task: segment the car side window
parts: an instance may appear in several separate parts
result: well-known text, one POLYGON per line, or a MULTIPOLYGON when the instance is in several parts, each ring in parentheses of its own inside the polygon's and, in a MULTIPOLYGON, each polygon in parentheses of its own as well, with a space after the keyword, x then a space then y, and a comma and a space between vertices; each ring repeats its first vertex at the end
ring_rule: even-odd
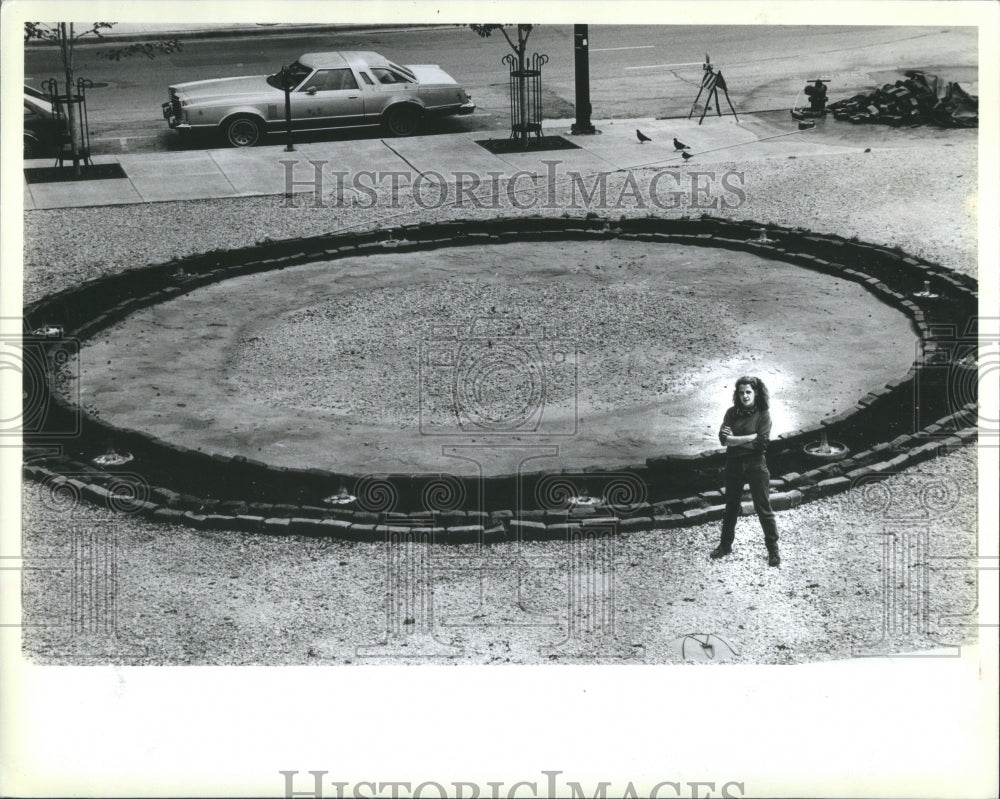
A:
POLYGON ((390 84, 409 83, 410 81, 400 73, 387 68, 373 67, 372 71, 378 80, 384 84, 390 84))
POLYGON ((305 82, 299 91, 307 91, 312 88, 318 91, 329 91, 358 89, 358 85, 352 71, 346 68, 338 69, 319 70, 305 82))

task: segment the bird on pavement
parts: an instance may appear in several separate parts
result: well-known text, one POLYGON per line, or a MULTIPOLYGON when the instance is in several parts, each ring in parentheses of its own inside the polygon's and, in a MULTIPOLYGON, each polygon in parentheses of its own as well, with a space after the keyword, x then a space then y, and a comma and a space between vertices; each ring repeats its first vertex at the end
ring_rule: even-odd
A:
POLYGON ((682 151, 681 155, 684 160, 688 160, 692 158, 694 156, 693 155, 686 151, 682 151))
POLYGON ((636 129, 636 134, 638 139, 640 143, 644 143, 647 141, 652 141, 652 139, 644 134, 638 129, 636 129))
POLYGON ((675 150, 684 150, 689 149, 689 146, 675 138, 674 137, 673 142, 675 150))

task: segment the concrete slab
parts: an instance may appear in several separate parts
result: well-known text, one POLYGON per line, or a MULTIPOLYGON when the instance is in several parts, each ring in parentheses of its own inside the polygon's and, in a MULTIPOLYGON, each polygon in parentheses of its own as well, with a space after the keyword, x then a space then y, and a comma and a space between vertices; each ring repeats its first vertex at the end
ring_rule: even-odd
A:
POLYGON ((208 152, 180 153, 122 156, 118 159, 143 201, 167 201, 240 196, 237 191, 208 152))
MULTIPOLYGON (((128 179, 68 181, 29 184, 25 180, 25 210, 37 210, 95 205, 125 204, 143 201, 128 179)), ((59 164, 52 158, 24 160, 24 168, 50 168, 59 164)), ((91 158, 93 164, 117 164, 120 160, 114 155, 102 155, 91 158)))
POLYGON ((386 171, 409 168, 406 162, 380 138, 354 140, 347 142, 317 142, 296 146, 312 160, 324 162, 324 173, 332 178, 335 172, 346 172, 350 174, 344 180, 350 182, 350 176, 362 170, 386 171))
POLYGON ((497 160, 506 165, 510 173, 521 170, 545 177, 554 174, 557 179, 567 178, 570 171, 585 174, 613 171, 619 169, 617 165, 600 154, 588 148, 518 153, 507 153, 497 156, 497 160))
POLYGON ((408 166, 378 139, 343 142, 298 143, 294 151, 288 152, 282 147, 262 147, 246 149, 220 149, 209 151, 209 155, 236 192, 241 195, 258 195, 283 194, 288 186, 296 193, 316 192, 317 188, 323 197, 335 191, 339 181, 349 187, 356 173, 363 170, 403 169, 408 166), (335 172, 346 172, 347 176, 336 177, 335 172))
POLYGON ((120 155, 117 159, 130 178, 139 178, 181 175, 200 176, 210 174, 220 174, 219 166, 212 158, 209 151, 189 151, 191 152, 120 155))
MULTIPOLYGON (((312 162, 294 166, 292 175, 296 182, 292 190, 299 193, 319 191, 322 202, 350 201, 354 198, 368 202, 367 195, 356 187, 360 185, 367 190, 377 186, 378 177, 358 175, 362 172, 412 171, 409 165, 379 138, 343 142, 318 142, 296 145, 296 151, 312 162), (320 171, 317 177, 317 164, 320 171)), ((386 177, 381 183, 381 188, 389 188, 392 184, 386 177)), ((404 180, 400 186, 407 186, 404 180)))
POLYGON ((188 174, 139 178, 133 178, 133 183, 142 200, 148 202, 223 198, 241 196, 225 175, 219 171, 215 174, 192 175, 188 174))
MULTIPOLYGON (((258 195, 283 194, 286 188, 286 166, 283 162, 293 161, 298 163, 292 167, 294 176, 302 175, 304 180, 313 174, 313 167, 307 163, 308 157, 303 151, 285 152, 283 147, 263 147, 257 148, 211 150, 207 152, 238 195, 258 195)), ((312 191, 311 186, 294 186, 293 191, 312 191)))
POLYGON ((35 210, 73 207, 139 203, 143 200, 129 179, 110 179, 108 180, 91 180, 33 184, 28 187, 35 210))
POLYGON ((620 168, 648 166, 667 166, 684 162, 680 152, 674 149, 673 141, 675 137, 690 147, 689 152, 696 158, 708 153, 727 152, 725 158, 714 160, 732 160, 742 157, 741 149, 744 145, 757 140, 756 134, 730 117, 707 119, 699 126, 696 120, 673 120, 643 119, 622 121, 608 120, 594 122, 602 134, 591 136, 573 138, 574 142, 620 168), (640 130, 652 140, 640 144, 635 130, 640 130))
POLYGON ((446 177, 451 182, 454 171, 474 172, 485 180, 489 171, 509 171, 509 167, 496 156, 476 143, 477 140, 484 140, 492 137, 484 131, 475 133, 449 136, 432 136, 390 140, 385 143, 419 171, 425 173, 436 172, 446 177))

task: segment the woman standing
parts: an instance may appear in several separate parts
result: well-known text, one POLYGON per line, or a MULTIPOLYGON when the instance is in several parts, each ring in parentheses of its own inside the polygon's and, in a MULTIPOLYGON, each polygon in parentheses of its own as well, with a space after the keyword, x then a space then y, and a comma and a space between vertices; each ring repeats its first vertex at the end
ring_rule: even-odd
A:
POLYGON ((719 441, 727 448, 725 474, 725 492, 726 502, 720 543, 710 554, 711 558, 718 559, 730 554, 734 539, 736 522, 740 512, 743 486, 749 484, 754 507, 764 533, 765 542, 769 555, 768 564, 775 567, 780 565, 777 528, 769 499, 769 475, 765 455, 771 429, 768 389, 758 377, 743 376, 737 380, 733 396, 733 406, 726 411, 719 433, 719 441))

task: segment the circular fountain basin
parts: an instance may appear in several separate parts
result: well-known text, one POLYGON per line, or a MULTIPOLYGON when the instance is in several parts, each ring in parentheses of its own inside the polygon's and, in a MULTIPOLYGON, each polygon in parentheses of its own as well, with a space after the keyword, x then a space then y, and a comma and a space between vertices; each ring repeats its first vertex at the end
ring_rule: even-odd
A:
POLYGON ((914 360, 917 338, 908 319, 854 283, 749 253, 680 245, 611 240, 492 244, 342 258, 226 280, 142 310, 86 342, 80 354, 80 401, 113 425, 140 430, 185 447, 254 458, 276 466, 311 467, 342 473, 480 471, 487 474, 600 466, 613 469, 664 454, 691 454, 718 447, 717 431, 738 375, 758 374, 772 390, 773 435, 808 427, 907 372, 914 360))

